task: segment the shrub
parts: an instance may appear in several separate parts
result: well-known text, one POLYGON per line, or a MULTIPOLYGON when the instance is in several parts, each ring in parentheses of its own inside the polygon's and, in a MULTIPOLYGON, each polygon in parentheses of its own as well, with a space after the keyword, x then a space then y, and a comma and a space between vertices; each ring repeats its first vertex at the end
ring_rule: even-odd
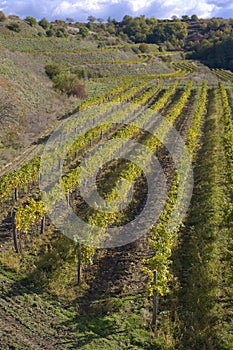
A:
POLYGON ((143 53, 149 53, 150 49, 149 51, 149 46, 145 43, 143 43, 139 45, 139 50, 143 53))
POLYGON ((46 35, 49 37, 55 36, 56 32, 52 26, 51 28, 46 31, 46 35))
POLYGON ((62 71, 62 69, 60 65, 56 63, 50 63, 45 66, 45 71, 49 78, 52 79, 57 75, 61 73, 62 71))
POLYGON ((60 27, 64 27, 65 25, 65 21, 61 20, 55 20, 56 25, 60 27))
POLYGON ((63 37, 67 37, 67 33, 65 29, 65 28, 62 27, 57 29, 55 34, 57 38, 58 37, 63 38, 63 37))
POLYGON ((54 88, 69 96, 71 96, 72 95, 82 99, 86 98, 88 96, 86 90, 85 84, 80 84, 79 79, 78 81, 77 75, 67 72, 62 72, 54 77, 53 81, 54 83, 54 88))
POLYGON ((15 22, 11 22, 10 24, 9 22, 8 29, 9 29, 16 32, 20 32, 21 28, 19 23, 15 22))
POLYGON ((85 79, 87 77, 87 73, 85 69, 83 68, 78 68, 80 67, 76 68, 72 70, 72 73, 76 74, 79 79, 85 79))
POLYGON ((101 49, 105 47, 105 43, 103 41, 99 41, 98 45, 96 45, 98 46, 96 47, 101 49))
POLYGON ((87 93, 85 84, 77 84, 71 92, 71 95, 75 95, 77 97, 81 99, 84 99, 88 97, 88 94, 87 93))
POLYGON ((10 15, 9 14, 8 19, 13 20, 20 20, 20 17, 16 15, 10 15))
POLYGON ((49 21, 45 18, 44 18, 42 19, 38 22, 39 25, 46 30, 49 29, 50 25, 49 21))
POLYGON ((89 35, 89 31, 87 27, 83 26, 81 28, 80 26, 79 33, 82 37, 87 37, 89 35))
POLYGON ((29 24, 30 26, 34 26, 38 23, 37 22, 35 18, 31 16, 27 16, 25 19, 25 22, 29 24))
POLYGON ((4 13, 2 12, 4 11, 0 11, 0 22, 2 22, 6 20, 6 17, 4 13))
POLYGON ((59 74, 54 76, 53 80, 54 84, 54 88, 68 95, 68 96, 72 95, 74 90, 78 83, 78 79, 76 75, 71 73, 62 72, 59 74))
POLYGON ((40 37, 44 37, 46 35, 42 32, 38 32, 38 36, 40 37))
POLYGON ((132 49, 134 53, 139 54, 140 54, 140 50, 139 49, 137 46, 133 46, 132 49))

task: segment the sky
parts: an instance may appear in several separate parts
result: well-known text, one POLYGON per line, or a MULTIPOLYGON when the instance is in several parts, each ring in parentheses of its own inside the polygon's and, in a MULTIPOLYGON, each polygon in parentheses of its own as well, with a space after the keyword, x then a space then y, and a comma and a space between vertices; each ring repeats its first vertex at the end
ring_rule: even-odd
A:
POLYGON ((6 15, 13 14, 17 15, 24 19, 27 16, 32 16, 38 19, 45 17, 49 20, 60 19, 65 19, 70 16, 76 21, 86 21, 88 16, 91 15, 97 18, 103 18, 105 21, 109 17, 121 20, 126 15, 137 16, 144 15, 147 17, 166 18, 170 18, 174 15, 180 17, 185 14, 189 15, 196 14, 201 18, 216 17, 233 18, 233 0, 145 0, 60 0, 0 0, 0 8, 6 15))

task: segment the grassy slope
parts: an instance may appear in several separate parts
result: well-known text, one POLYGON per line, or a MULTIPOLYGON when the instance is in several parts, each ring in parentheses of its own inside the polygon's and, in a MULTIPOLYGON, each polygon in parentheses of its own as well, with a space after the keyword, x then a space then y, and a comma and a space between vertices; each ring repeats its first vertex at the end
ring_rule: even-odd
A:
POLYGON ((88 308, 84 305, 88 302, 87 298, 82 299, 83 303, 75 301, 67 305, 66 301, 58 300, 47 293, 33 286, 28 279, 21 275, 13 273, 6 269, 2 269, 0 282, 1 290, 1 306, 0 315, 3 322, 0 333, 1 339, 0 350, 15 349, 22 349, 26 350, 39 349, 84 349, 89 350, 94 348, 99 350, 106 349, 156 349, 154 336, 148 327, 148 319, 150 316, 145 299, 138 296, 107 299, 95 304, 88 308))
POLYGON ((230 310, 227 297, 232 293, 232 286, 228 285, 228 293, 225 289, 225 276, 231 276, 231 269, 226 258, 226 254, 229 238, 228 225, 226 221, 226 207, 228 202, 226 180, 227 168, 223 142, 224 138, 224 126, 221 119, 223 113, 218 89, 210 89, 206 120, 203 127, 202 147, 199 152, 198 160, 194 170, 195 180, 193 196, 185 227, 182 231, 180 239, 180 245, 175 257, 175 265, 178 266, 180 283, 178 312, 181 322, 182 333, 180 337, 180 349, 230 349, 232 341, 232 321, 230 321, 230 310))
MULTIPOLYGON (((68 98, 57 93, 53 90, 51 82, 46 76, 44 71, 44 67, 47 62, 53 60, 44 54, 43 56, 33 55, 21 52, 13 52, 3 48, 0 53, 0 90, 2 98, 10 99, 11 113, 13 117, 4 119, 0 133, 1 139, 1 152, 0 167, 11 161, 17 156, 21 154, 23 149, 30 146, 32 142, 37 140, 39 136, 44 134, 46 130, 51 130, 58 124, 57 118, 73 110, 81 101, 76 98, 68 98)), ((104 83, 97 83, 87 84, 87 89, 89 97, 97 93, 99 93, 114 86, 115 82, 106 82, 104 83)))

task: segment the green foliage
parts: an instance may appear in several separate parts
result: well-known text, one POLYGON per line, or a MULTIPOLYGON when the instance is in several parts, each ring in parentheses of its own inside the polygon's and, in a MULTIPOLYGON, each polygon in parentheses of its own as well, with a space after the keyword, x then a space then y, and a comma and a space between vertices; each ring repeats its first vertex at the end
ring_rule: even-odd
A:
POLYGON ((130 16, 126 15, 123 19, 119 24, 119 33, 121 31, 129 37, 133 42, 138 43, 153 43, 157 44, 164 43, 168 43, 178 49, 182 47, 186 38, 188 34, 187 28, 187 24, 177 20, 173 22, 159 22, 152 18, 145 18, 145 16, 136 17, 134 18, 130 16))
POLYGON ((75 89, 79 82, 78 83, 78 79, 76 75, 68 72, 62 72, 54 76, 53 81, 55 89, 56 89, 68 95, 72 95, 74 93, 75 89))
POLYGON ((50 25, 49 21, 45 18, 44 18, 42 19, 38 22, 39 25, 46 30, 49 29, 50 25))
POLYGON ((74 21, 75 20, 71 17, 67 17, 66 20, 69 24, 72 24, 74 21))
POLYGON ((46 30, 46 35, 49 37, 55 36, 56 32, 53 28, 46 30))
POLYGON ((79 34, 84 38, 88 37, 89 33, 89 31, 87 27, 83 26, 82 25, 79 29, 79 34))
POLYGON ((158 44, 163 43, 168 43, 178 49, 182 47, 186 38, 188 34, 188 29, 187 24, 180 21, 176 21, 178 22, 164 23, 158 24, 153 30, 152 34, 149 34, 147 38, 147 42, 152 43, 158 44))
POLYGON ((16 22, 10 22, 8 26, 8 30, 9 29, 15 32, 19 32, 21 31, 21 27, 20 23, 16 22))
POLYGON ((197 15, 195 14, 194 13, 191 17, 191 21, 197 22, 198 20, 199 22, 199 19, 197 15))
POLYGON ((220 68, 229 69, 233 71, 233 59, 230 58, 233 57, 233 40, 231 36, 226 36, 228 37, 223 37, 221 41, 214 42, 208 41, 204 41, 196 46, 193 54, 189 57, 197 58, 207 65, 212 68, 220 68))
POLYGON ((62 72, 62 68, 59 64, 55 63, 50 63, 45 66, 45 71, 49 78, 52 79, 57 75, 61 73, 62 72))
MULTIPOLYGON (((174 176, 171 189, 167 196, 164 209, 160 216, 157 224, 152 229, 151 239, 149 241, 153 253, 152 257, 146 260, 144 270, 149 276, 149 292, 152 296, 154 289, 159 293, 157 294, 164 296, 169 292, 169 285, 173 277, 170 268, 172 251, 177 241, 177 235, 179 230, 179 226, 172 230, 169 226, 170 217, 172 212, 178 203, 178 208, 183 205, 181 202, 184 194, 184 192, 179 200, 180 193, 178 191, 185 185, 180 183, 181 179, 178 172, 174 176), (157 269, 158 275, 158 279, 156 287, 153 283, 153 271, 157 269)), ((174 105, 167 117, 170 123, 173 123, 182 111, 191 93, 192 87, 192 83, 190 80, 185 90, 179 99, 174 105)), ((165 126, 161 129, 160 137, 164 138, 169 131, 165 126)), ((182 170, 187 166, 184 160, 182 164, 182 170)), ((168 91, 168 97, 173 90, 168 91)), ((179 215, 178 211, 177 215, 179 215)))
POLYGON ((46 30, 46 34, 48 37, 52 37, 54 36, 60 38, 64 38, 68 36, 66 29, 64 27, 60 27, 56 28, 57 27, 53 26, 55 25, 47 27, 50 28, 46 30))
POLYGON ((140 43, 148 41, 147 40, 147 36, 151 30, 151 27, 147 22, 144 16, 134 18, 130 16, 126 15, 123 19, 124 20, 120 23, 120 27, 123 33, 127 35, 130 39, 136 43, 140 43))
MULTIPOLYGON (((222 108, 218 89, 210 89, 209 95, 207 115, 204 127, 205 137, 199 156, 198 170, 197 177, 198 181, 195 186, 192 202, 185 229, 182 230, 182 238, 177 256, 179 263, 181 284, 180 301, 180 315, 183 329, 181 342, 182 348, 199 349, 203 348, 210 349, 231 349, 232 338, 229 329, 233 328, 226 301, 232 296, 232 289, 226 279, 231 273, 226 251, 229 243, 229 230, 225 211, 228 204, 226 181, 226 160, 224 154, 224 129, 222 123, 222 108)), ((221 97, 224 101, 226 96, 223 88, 221 97)))
POLYGON ((25 22, 29 24, 31 26, 35 26, 37 24, 37 20, 33 17, 32 16, 28 16, 25 18, 25 22))
POLYGON ((70 71, 63 68, 58 64, 56 63, 51 63, 45 66, 45 71, 46 73, 53 82, 54 88, 68 95, 68 96, 73 95, 74 95, 82 99, 87 97, 86 89, 84 84, 80 84, 79 80, 77 79, 81 78, 85 78, 86 76, 86 72, 85 70, 81 68, 77 68, 70 71))
POLYGON ((55 32, 55 36, 61 38, 67 37, 67 33, 65 28, 61 27, 59 28, 57 28, 55 32))
POLYGON ((86 68, 75 68, 70 71, 75 74, 79 79, 85 79, 87 77, 87 73, 85 69, 86 68))
POLYGON ((4 22, 6 19, 6 17, 3 11, 0 11, 0 22, 4 22))
POLYGON ((94 23, 96 21, 96 17, 95 17, 91 15, 89 16, 88 16, 87 20, 92 23, 94 23))
POLYGON ((184 22, 188 22, 190 19, 191 18, 187 15, 183 15, 182 18, 182 19, 184 22))
POLYGON ((140 44, 138 48, 139 48, 139 50, 143 53, 147 53, 151 50, 149 50, 149 46, 145 43, 141 43, 143 44, 140 44))

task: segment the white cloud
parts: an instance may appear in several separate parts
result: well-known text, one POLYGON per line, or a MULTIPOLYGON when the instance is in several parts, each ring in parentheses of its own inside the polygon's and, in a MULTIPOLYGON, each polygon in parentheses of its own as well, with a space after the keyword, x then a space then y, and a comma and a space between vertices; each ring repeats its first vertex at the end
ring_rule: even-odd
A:
POLYGON ((46 1, 48 0, 0 0, 0 8, 7 14, 13 13, 22 17, 29 15, 35 16, 37 19, 44 17, 48 18, 48 19, 63 18, 70 16, 77 20, 86 20, 89 14, 97 17, 101 17, 105 19, 109 16, 118 20, 120 20, 126 14, 133 16, 144 14, 149 17, 165 18, 169 18, 173 15, 181 16, 185 14, 191 15, 195 13, 200 17, 209 17, 214 16, 233 17, 233 5, 232 0, 191 0, 187 1, 181 0, 111 0, 53 0, 46 1))

